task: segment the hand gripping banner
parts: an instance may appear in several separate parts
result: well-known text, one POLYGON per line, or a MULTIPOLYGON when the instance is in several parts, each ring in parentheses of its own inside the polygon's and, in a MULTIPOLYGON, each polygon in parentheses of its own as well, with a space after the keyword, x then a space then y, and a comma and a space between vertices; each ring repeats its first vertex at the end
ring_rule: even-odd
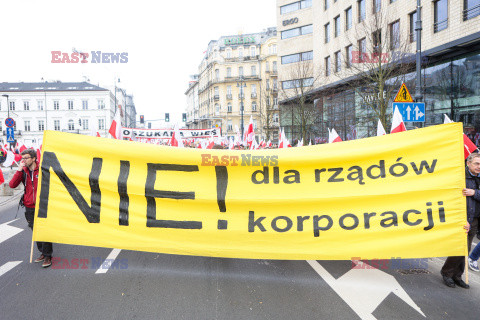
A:
POLYGON ((466 236, 462 227, 466 222, 466 202, 461 192, 465 184, 463 153, 462 124, 453 123, 382 136, 325 145, 271 150, 209 150, 166 147, 50 131, 45 131, 33 240, 174 254, 240 258, 277 259, 350 259, 357 256, 362 259, 411 258, 464 255, 466 250, 466 236))

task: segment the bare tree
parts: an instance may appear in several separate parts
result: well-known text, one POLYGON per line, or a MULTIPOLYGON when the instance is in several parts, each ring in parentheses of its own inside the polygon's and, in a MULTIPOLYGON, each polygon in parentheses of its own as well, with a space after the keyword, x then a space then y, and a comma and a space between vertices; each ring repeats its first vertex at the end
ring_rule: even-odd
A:
POLYGON ((282 119, 289 119, 291 123, 292 133, 293 140, 293 130, 295 126, 299 128, 299 137, 306 141, 307 134, 318 121, 321 115, 314 102, 314 95, 311 94, 313 89, 319 86, 322 79, 320 72, 316 72, 312 60, 295 62, 289 67, 281 87, 282 98, 284 101, 281 112, 282 119))
POLYGON ((352 33, 347 34, 347 38, 352 45, 345 50, 343 59, 346 63, 345 71, 341 73, 342 77, 351 77, 351 83, 357 88, 356 93, 360 98, 360 103, 363 108, 372 110, 376 119, 372 119, 368 112, 363 112, 365 116, 362 121, 380 120, 386 129, 390 114, 388 111, 403 80, 405 74, 412 70, 415 60, 411 50, 411 39, 402 38, 399 21, 392 21, 386 10, 378 10, 356 26, 352 33), (354 39, 350 39, 353 34, 354 39))
POLYGON ((264 132, 266 140, 274 140, 274 132, 278 130, 278 120, 276 123, 274 119, 278 119, 278 113, 279 113, 277 101, 278 97, 278 91, 276 82, 271 83, 270 80, 274 81, 274 78, 270 79, 266 79, 262 82, 260 90, 260 107, 259 111, 260 115, 262 130, 262 135, 264 132))

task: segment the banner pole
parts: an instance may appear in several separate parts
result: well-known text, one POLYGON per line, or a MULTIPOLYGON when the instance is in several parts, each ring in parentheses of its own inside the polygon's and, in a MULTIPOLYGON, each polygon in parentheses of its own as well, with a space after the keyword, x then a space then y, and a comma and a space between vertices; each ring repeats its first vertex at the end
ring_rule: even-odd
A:
POLYGON ((466 284, 469 284, 469 272, 468 259, 468 255, 466 255, 465 258, 465 274, 466 284))
POLYGON ((33 239, 33 233, 32 236, 31 246, 30 257, 30 263, 32 263, 33 253, 34 240, 33 239))

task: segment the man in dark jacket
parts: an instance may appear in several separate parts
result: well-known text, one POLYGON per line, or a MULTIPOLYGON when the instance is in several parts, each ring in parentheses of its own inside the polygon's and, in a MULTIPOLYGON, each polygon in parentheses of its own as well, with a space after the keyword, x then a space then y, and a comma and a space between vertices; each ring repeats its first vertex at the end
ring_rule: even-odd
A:
MULTIPOLYGON (((15 188, 22 182, 24 183, 25 187, 23 202, 25 206, 25 216, 29 227, 33 230, 35 208, 37 188, 39 169, 39 165, 37 161, 37 153, 32 149, 27 149, 21 152, 22 159, 16 172, 9 183, 10 188, 15 188)), ((42 267, 45 268, 51 266, 52 250, 52 243, 48 242, 37 242, 37 246, 40 252, 42 253, 40 257, 35 260, 36 263, 43 262, 42 267)))
MULTIPOLYGON (((479 188, 480 182, 480 153, 471 153, 467 159, 467 165, 465 174, 466 178, 466 188, 463 189, 463 195, 466 196, 467 208, 467 225, 464 227, 468 233, 468 252, 470 252, 472 241, 477 232, 478 226, 478 218, 480 215, 480 192, 479 188)), ((452 287, 459 286, 468 289, 469 285, 464 282, 461 278, 465 268, 465 256, 456 256, 447 258, 441 271, 445 285, 452 287)))

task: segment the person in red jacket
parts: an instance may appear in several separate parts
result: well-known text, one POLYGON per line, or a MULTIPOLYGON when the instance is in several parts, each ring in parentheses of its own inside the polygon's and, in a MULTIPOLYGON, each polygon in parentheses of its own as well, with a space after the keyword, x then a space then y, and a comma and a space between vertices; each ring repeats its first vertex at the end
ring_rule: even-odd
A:
MULTIPOLYGON (((29 227, 33 230, 34 219, 37 188, 38 181, 39 167, 37 160, 37 154, 35 150, 31 149, 27 149, 21 152, 22 158, 17 171, 14 175, 9 183, 10 188, 15 188, 23 181, 25 188, 23 199, 23 202, 25 206, 25 216, 29 227)), ((41 256, 35 260, 36 263, 43 262, 42 267, 46 268, 52 265, 52 243, 48 242, 37 242, 38 250, 41 252, 41 256)))

